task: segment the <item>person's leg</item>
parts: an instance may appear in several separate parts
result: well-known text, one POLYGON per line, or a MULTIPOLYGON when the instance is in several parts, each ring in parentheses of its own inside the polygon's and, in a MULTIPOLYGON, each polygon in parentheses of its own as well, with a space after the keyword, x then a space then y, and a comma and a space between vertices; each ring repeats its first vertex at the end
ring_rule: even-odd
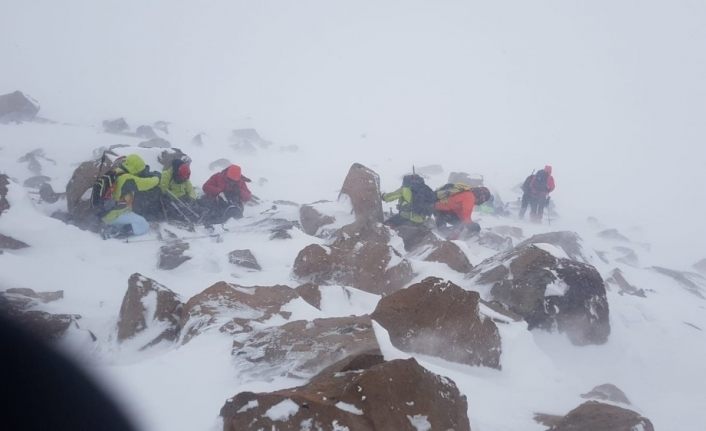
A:
POLYGON ((537 198, 533 196, 530 200, 530 220, 533 222, 541 222, 541 216, 537 215, 539 214, 539 202, 537 198))
POLYGON ((527 193, 524 193, 522 197, 521 206, 521 208, 519 214, 519 218, 523 220, 526 211, 529 204, 529 197, 527 193))
POLYGON ((145 218, 140 215, 133 212, 126 212, 117 217, 117 218, 108 224, 113 225, 122 226, 127 225, 131 226, 132 231, 132 235, 138 236, 146 234, 149 230, 149 224, 145 218))

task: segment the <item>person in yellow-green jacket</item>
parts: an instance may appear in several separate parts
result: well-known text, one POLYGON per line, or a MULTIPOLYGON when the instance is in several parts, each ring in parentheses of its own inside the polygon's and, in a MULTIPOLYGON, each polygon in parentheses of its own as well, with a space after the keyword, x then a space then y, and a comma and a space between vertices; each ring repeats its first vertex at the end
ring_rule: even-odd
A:
POLYGON ((149 231, 149 224, 143 216, 133 211, 133 207, 136 193, 149 191, 158 186, 160 180, 158 176, 147 176, 148 167, 140 156, 136 154, 129 154, 117 167, 113 169, 114 181, 111 185, 108 198, 101 217, 106 226, 103 232, 103 238, 116 237, 124 237, 132 235, 143 235, 149 231))
POLYGON ((397 201, 397 207, 399 213, 385 221, 386 225, 394 227, 406 224, 420 224, 424 223, 433 211, 436 200, 436 195, 432 189, 426 185, 423 178, 420 175, 414 174, 403 176, 403 182, 402 187, 390 193, 382 193, 382 200, 386 202, 397 201))
POLYGON ((197 193, 190 180, 190 159, 186 156, 173 160, 171 167, 167 168, 162 172, 159 186, 162 194, 166 216, 169 220, 176 219, 176 220, 183 219, 187 222, 194 222, 200 219, 200 211, 196 202, 197 193))

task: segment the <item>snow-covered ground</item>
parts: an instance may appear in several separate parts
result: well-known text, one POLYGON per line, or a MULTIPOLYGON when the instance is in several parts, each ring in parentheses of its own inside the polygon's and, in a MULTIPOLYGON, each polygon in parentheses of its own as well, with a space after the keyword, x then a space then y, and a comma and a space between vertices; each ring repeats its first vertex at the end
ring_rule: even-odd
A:
MULTIPOLYGON (((357 161, 379 172, 383 191, 393 190, 412 166, 441 164, 444 173, 429 176, 431 186, 442 186, 450 171, 480 172, 506 202, 519 198, 514 188, 532 170, 552 163, 558 185, 553 197, 561 217, 539 226, 517 220, 476 215, 483 227, 512 224, 523 228, 525 236, 556 229, 578 232, 604 279, 617 265, 633 285, 648 291, 645 298, 620 294, 613 285, 609 291, 611 336, 604 346, 573 347, 563 335, 530 332, 519 325, 502 326, 502 371, 461 366, 426 357, 416 357, 424 367, 453 379, 468 398, 470 425, 476 431, 545 429, 531 420, 535 411, 562 415, 582 402, 579 395, 602 383, 612 382, 626 392, 633 408, 652 420, 657 429, 702 430, 706 419, 703 383, 706 379, 706 302, 648 267, 655 265, 688 271, 694 262, 706 257, 705 155, 706 69, 706 6, 697 2, 491 2, 271 2, 214 1, 202 6, 186 1, 155 0, 143 2, 4 2, 0 9, 1 94, 20 89, 42 102, 41 115, 60 123, 0 125, 0 172, 10 175, 10 211, 0 216, 0 231, 32 246, 0 255, 0 288, 26 287, 41 291, 63 289, 66 298, 48 305, 48 311, 82 314, 81 325, 98 336, 96 344, 77 337, 65 346, 103 380, 145 430, 218 430, 218 411, 227 398, 243 390, 265 391, 302 384, 294 379, 254 380, 234 367, 230 353, 232 339, 214 330, 178 348, 161 345, 145 351, 116 340, 116 322, 129 275, 138 272, 162 283, 186 299, 220 280, 246 285, 297 285, 290 272, 298 250, 320 240, 293 229, 291 240, 275 241, 251 225, 268 209, 296 219, 296 207, 272 206, 277 199, 305 203, 325 199, 335 201, 349 165, 357 161), (222 243, 210 238, 190 239, 192 259, 171 272, 156 267, 160 241, 110 242, 49 217, 62 203, 47 205, 21 183, 33 174, 18 159, 31 150, 43 148, 42 171, 61 192, 76 166, 104 146, 127 144, 117 152, 138 152, 155 168, 158 151, 136 147, 141 139, 102 133, 100 121, 123 115, 133 128, 159 120, 172 121, 167 139, 192 157, 192 181, 199 186, 213 173, 208 164, 223 157, 242 166, 262 204, 247 208, 245 219, 230 222, 222 243), (595 235, 604 228, 616 228, 628 238, 640 261, 636 266, 599 260, 592 251, 611 251, 617 243, 595 235), (243 155, 229 146, 230 130, 254 126, 273 146, 243 155), (250 248, 264 269, 260 272, 242 272, 227 262, 229 250, 250 248), (203 147, 190 143, 196 133, 206 133, 203 147)), ((357 292, 323 299, 323 310, 293 309, 294 319, 369 313, 378 298, 357 292)), ((440 264, 413 261, 418 278, 433 274, 472 289, 462 275, 440 264)), ((474 243, 459 243, 474 265, 493 253, 474 243)), ((387 359, 408 356, 392 347, 384 330, 375 328, 387 359)))

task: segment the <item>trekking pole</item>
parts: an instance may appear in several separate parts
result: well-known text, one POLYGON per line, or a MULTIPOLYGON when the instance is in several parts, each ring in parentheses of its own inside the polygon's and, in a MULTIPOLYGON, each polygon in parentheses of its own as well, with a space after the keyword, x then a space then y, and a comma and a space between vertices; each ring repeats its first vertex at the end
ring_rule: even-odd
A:
POLYGON ((180 205, 182 208, 186 210, 193 216, 198 220, 201 217, 195 211, 179 199, 172 191, 168 190, 167 191, 167 192, 175 203, 176 205, 180 205))

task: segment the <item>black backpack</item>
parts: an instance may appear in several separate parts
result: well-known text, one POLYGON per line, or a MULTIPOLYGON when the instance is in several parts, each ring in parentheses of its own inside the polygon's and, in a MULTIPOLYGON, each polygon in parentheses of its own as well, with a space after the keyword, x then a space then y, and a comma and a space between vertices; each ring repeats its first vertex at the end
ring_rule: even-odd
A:
POLYGON ((546 192, 548 189, 547 183, 548 181, 548 176, 547 171, 541 170, 534 175, 534 181, 533 188, 537 191, 546 192))
POLYGON ((410 207, 411 212, 424 216, 432 215, 437 198, 436 194, 430 187, 425 184, 424 180, 421 176, 414 174, 411 175, 406 175, 403 179, 403 186, 409 187, 412 193, 412 201, 410 207))

